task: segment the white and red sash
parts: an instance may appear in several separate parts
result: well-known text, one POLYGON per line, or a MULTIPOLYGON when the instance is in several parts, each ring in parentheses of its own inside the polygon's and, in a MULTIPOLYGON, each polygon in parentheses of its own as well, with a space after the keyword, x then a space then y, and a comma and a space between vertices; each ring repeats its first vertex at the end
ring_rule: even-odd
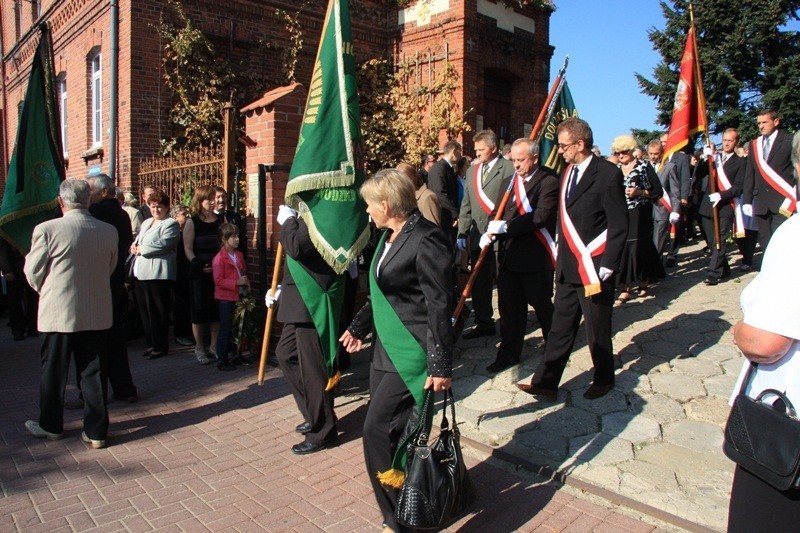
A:
MULTIPOLYGON (((661 205, 663 207, 667 210, 668 214, 671 213, 671 202, 667 191, 664 189, 664 194, 660 197, 658 201, 661 205)), ((674 238, 676 234, 676 229, 675 224, 670 224, 670 237, 674 238)))
MULTIPOLYGON (((737 238, 743 238, 745 235, 745 230, 740 198, 733 198, 730 203, 734 211, 734 236, 737 238)), ((724 164, 721 157, 714 158, 717 172, 717 183, 719 191, 726 191, 731 189, 732 185, 724 170, 724 164)))
POLYGON ((577 260, 579 275, 584 286, 585 296, 591 296, 602 292, 601 283, 593 262, 592 258, 604 253, 607 239, 607 229, 594 238, 588 245, 583 243, 567 212, 566 206, 567 180, 573 165, 568 165, 564 172, 560 194, 559 210, 561 233, 570 251, 577 260))
POLYGON ((763 155, 763 148, 757 138, 752 141, 752 151, 756 156, 754 160, 755 165, 762 177, 768 184, 786 198, 779 209, 780 213, 787 217, 789 217, 796 212, 796 194, 795 187, 791 187, 787 182, 768 165, 763 155))
MULTIPOLYGON (((533 212, 533 208, 531 205, 527 196, 527 192, 524 187, 524 178, 516 173, 512 178, 514 182, 514 197, 518 213, 522 215, 533 212)), ((555 268, 557 255, 557 250, 556 245, 552 237, 547 228, 540 228, 534 234, 547 251, 554 269, 555 268)))
POLYGON ((478 200, 478 202, 481 208, 487 215, 491 214, 495 207, 494 203, 484 191, 481 181, 482 169, 485 164, 479 164, 475 166, 475 170, 473 178, 473 189, 478 200))

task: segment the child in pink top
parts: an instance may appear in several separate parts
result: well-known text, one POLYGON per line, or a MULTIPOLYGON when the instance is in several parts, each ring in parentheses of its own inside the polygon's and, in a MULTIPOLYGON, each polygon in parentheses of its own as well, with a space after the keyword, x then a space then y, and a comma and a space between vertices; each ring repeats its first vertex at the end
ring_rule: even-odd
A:
POLYGON ((212 267, 215 289, 214 296, 219 306, 220 326, 216 348, 216 363, 219 370, 227 371, 235 369, 234 363, 249 365, 250 361, 245 357, 241 357, 237 354, 231 361, 228 357, 228 348, 232 335, 234 310, 239 297, 240 288, 249 287, 249 280, 246 274, 246 268, 243 256, 237 249, 239 244, 238 228, 233 224, 227 223, 220 226, 219 233, 222 246, 212 262, 212 267))

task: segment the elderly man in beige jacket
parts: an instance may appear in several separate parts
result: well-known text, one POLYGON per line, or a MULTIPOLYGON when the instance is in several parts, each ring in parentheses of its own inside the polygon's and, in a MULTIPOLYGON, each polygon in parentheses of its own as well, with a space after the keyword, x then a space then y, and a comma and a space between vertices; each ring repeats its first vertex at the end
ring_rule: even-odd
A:
POLYGON ((62 439, 64 396, 71 355, 74 354, 84 397, 84 429, 81 439, 94 449, 104 448, 109 422, 106 401, 106 343, 107 333, 112 324, 112 304, 110 277, 117 263, 117 233, 114 227, 92 217, 88 211, 90 192, 88 184, 84 180, 66 179, 59 188, 59 201, 64 217, 38 224, 33 232, 31 249, 26 258, 24 272, 31 286, 40 294, 39 328, 42 335, 42 376, 40 388, 40 421, 27 420, 25 426, 34 436, 54 440, 62 439))

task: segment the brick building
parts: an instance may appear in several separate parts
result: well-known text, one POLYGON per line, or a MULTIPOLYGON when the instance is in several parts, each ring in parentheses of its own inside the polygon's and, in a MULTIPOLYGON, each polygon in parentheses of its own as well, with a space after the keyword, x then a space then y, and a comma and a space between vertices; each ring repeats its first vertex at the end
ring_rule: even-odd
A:
MULTIPOLYGON (((422 57, 423 75, 440 67, 445 56, 454 64, 462 83, 457 98, 460 109, 472 110, 467 119, 473 129, 492 127, 506 142, 524 134, 546 94, 552 48, 549 44, 549 10, 530 7, 510 9, 500 0, 418 0, 399 10, 395 1, 351 0, 351 13, 357 59, 386 56, 400 62, 422 57)), ((19 105, 24 97, 31 60, 39 36, 34 24, 45 19, 52 23, 56 68, 63 112, 62 118, 69 177, 85 176, 90 170, 108 171, 110 20, 109 0, 0 0, 0 18, 3 56, 2 71, 3 164, 6 168, 16 134, 19 105)), ((139 159, 157 152, 160 139, 170 138, 169 109, 173 101, 164 85, 161 64, 164 43, 157 29, 165 10, 165 0, 119 0, 119 111, 117 168, 121 186, 138 187, 136 176, 139 159)), ((289 35, 275 16, 275 10, 296 11, 296 2, 281 0, 187 0, 181 3, 191 21, 211 39, 217 50, 241 68, 261 73, 266 90, 286 84, 281 68, 280 48, 289 35)), ((298 62, 298 81, 305 84, 310 77, 326 2, 321 0, 309 2, 299 19, 305 44, 298 62)), ((240 109, 250 102, 238 101, 240 109)))
MULTIPOLYGON (((414 61, 421 82, 444 67, 445 58, 453 65, 461 83, 455 95, 457 109, 470 110, 466 119, 473 131, 491 127, 505 143, 527 134, 547 93, 552 49, 549 43, 549 9, 510 7, 512 0, 412 0, 401 10, 395 0, 350 0, 354 47, 357 63, 372 58, 389 58, 396 64, 414 61)), ((0 159, 5 170, 15 141, 19 112, 38 38, 37 23, 46 19, 51 23, 68 178, 109 171, 110 0, 0 0, 0 35, 2 46, 2 118, 0 159)), ((244 203, 256 214, 258 165, 289 165, 294 154, 307 83, 310 79, 327 0, 309 0, 298 18, 304 45, 297 62, 296 78, 301 85, 289 85, 282 69, 281 51, 287 47, 288 31, 276 16, 276 9, 294 15, 298 3, 290 0, 185 0, 180 2, 189 20, 211 40, 217 54, 226 58, 241 72, 257 73, 266 91, 250 96, 234 95, 234 105, 241 111, 237 125, 253 134, 238 146, 249 186, 244 203)), ((138 192, 140 159, 157 154, 161 141, 174 133, 168 119, 173 97, 163 82, 162 61, 165 43, 158 30, 160 22, 169 16, 168 0, 118 0, 119 20, 117 175, 119 186, 138 192)), ((272 250, 278 228, 271 223, 273 210, 282 203, 287 173, 275 172, 266 190, 266 249, 272 250)), ((257 220, 248 216, 249 247, 256 248, 257 220)), ((254 249, 247 268, 253 273, 265 268, 254 249)), ((464 135, 465 153, 471 153, 471 133, 464 135)), ((0 174, 0 192, 4 189, 5 171, 0 174)))

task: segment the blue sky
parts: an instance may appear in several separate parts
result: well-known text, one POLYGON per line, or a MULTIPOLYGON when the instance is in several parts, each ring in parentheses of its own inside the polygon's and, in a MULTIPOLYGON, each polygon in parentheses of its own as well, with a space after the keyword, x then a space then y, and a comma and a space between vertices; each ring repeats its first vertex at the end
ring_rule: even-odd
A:
POLYGON ((593 130, 595 142, 604 154, 609 153, 611 141, 618 135, 629 133, 631 128, 656 129, 656 102, 640 92, 634 73, 638 72, 649 77, 660 58, 646 35, 651 26, 662 30, 665 24, 658 1, 652 0, 556 0, 557 9, 550 18, 550 41, 555 50, 551 63, 551 76, 556 76, 567 53, 570 57, 567 73, 568 84, 580 116, 589 123, 593 130))
MULTIPOLYGON (((554 79, 568 53, 570 58, 567 74, 569 87, 580 116, 591 125, 596 143, 604 154, 609 154, 611 141, 618 135, 630 133, 630 128, 664 129, 655 123, 657 113, 655 100, 642 94, 634 76, 636 72, 649 77, 661 58, 648 39, 648 29, 664 29, 665 25, 659 2, 655 0, 555 0, 557 9, 550 18, 550 42, 555 48, 551 64, 551 74, 554 79)), ((791 21, 787 28, 800 31, 799 21, 791 21)))

